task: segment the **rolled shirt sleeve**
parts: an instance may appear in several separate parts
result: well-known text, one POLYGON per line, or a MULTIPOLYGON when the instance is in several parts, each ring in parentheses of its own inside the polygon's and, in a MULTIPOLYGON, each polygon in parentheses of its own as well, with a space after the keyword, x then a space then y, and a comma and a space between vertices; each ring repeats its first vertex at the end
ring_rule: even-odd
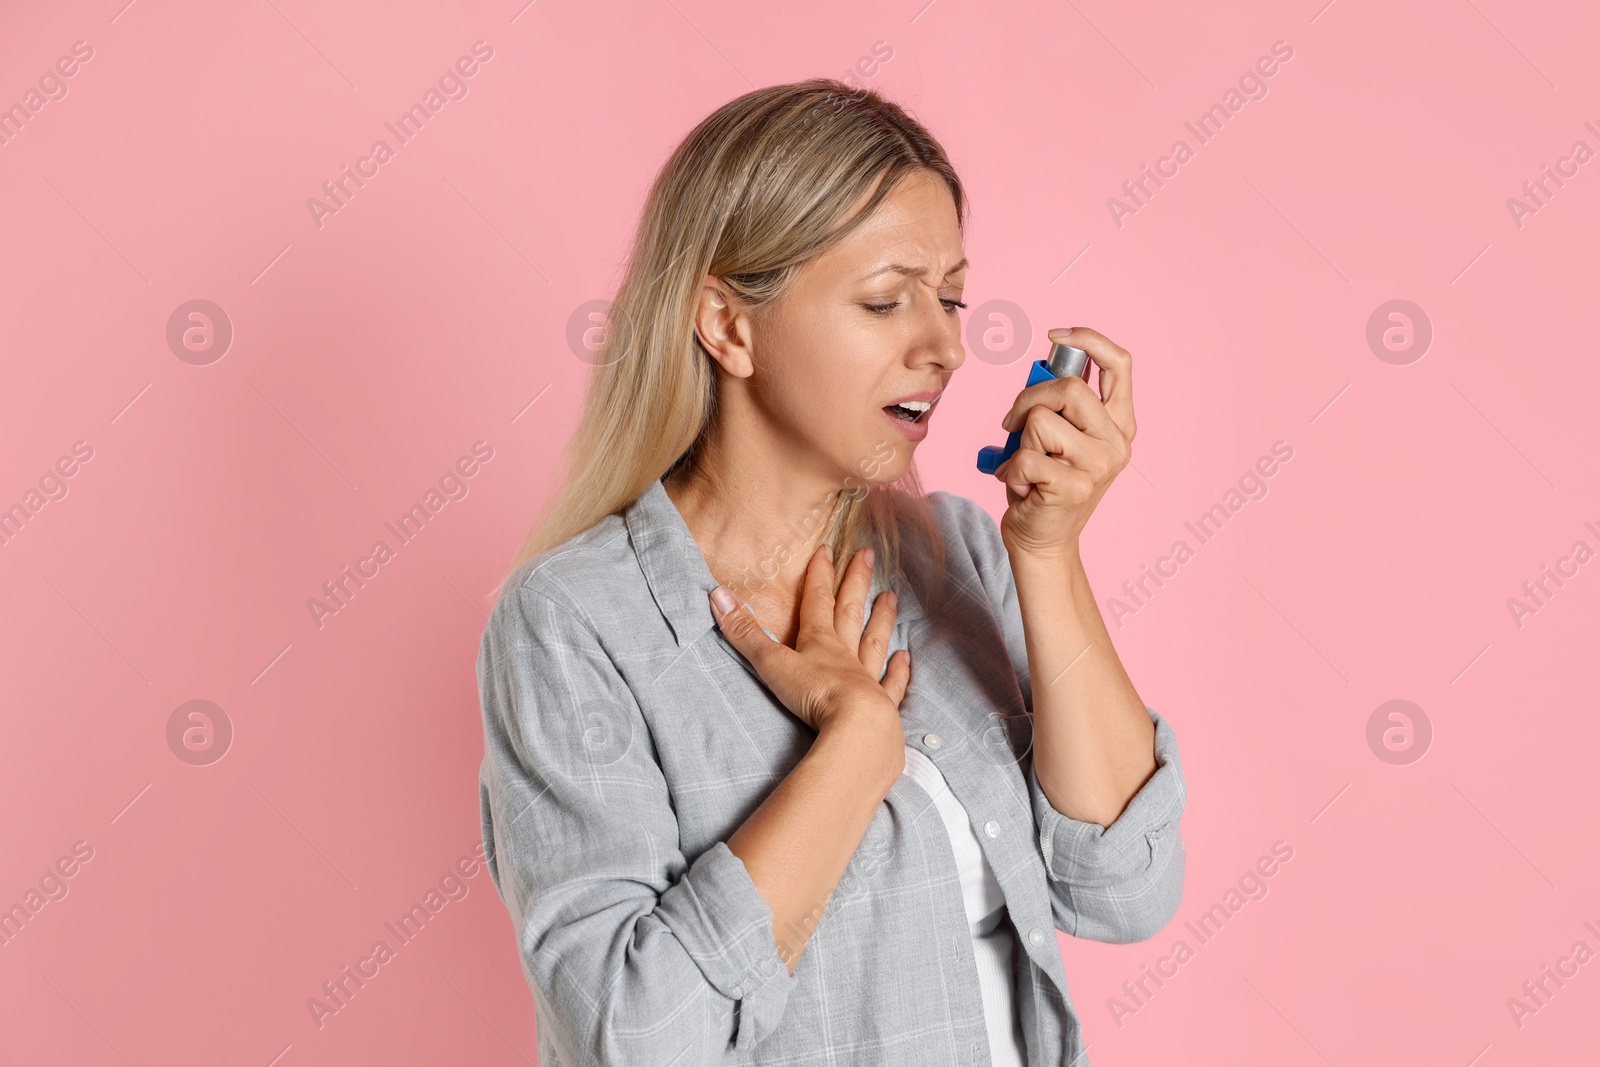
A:
MULTIPOLYGON (((1178 824, 1186 802, 1186 787, 1176 737, 1167 721, 1147 707, 1155 726, 1154 750, 1158 767, 1109 828, 1074 820, 1055 809, 1043 791, 1029 758, 1026 774, 1057 927, 1072 935, 1098 941, 1124 943, 1152 938, 1175 914, 1182 896, 1186 856, 1178 824)), ((1020 606, 1008 555, 997 523, 979 504, 965 498, 948 496, 944 504, 959 508, 957 519, 999 627, 1022 692, 1024 705, 1031 717, 1033 703, 1020 606)))
POLYGON ((1027 776, 1057 924, 1067 933, 1088 939, 1117 943, 1146 940, 1160 931, 1173 917, 1181 900, 1186 857, 1179 824, 1187 793, 1176 739, 1169 725, 1154 710, 1147 708, 1156 728, 1154 744, 1157 768, 1108 828, 1074 819, 1059 812, 1044 793, 1030 759, 1027 776))
POLYGON ((546 1011, 540 1021, 563 1063, 573 1065, 720 1064, 731 1049, 749 1050, 778 1025, 795 982, 776 950, 772 911, 739 858, 720 840, 690 863, 681 851, 673 805, 638 703, 601 640, 576 611, 525 582, 502 595, 487 625, 476 665, 485 726, 485 755, 480 774, 480 811, 489 870, 513 919, 524 973, 546 1011))

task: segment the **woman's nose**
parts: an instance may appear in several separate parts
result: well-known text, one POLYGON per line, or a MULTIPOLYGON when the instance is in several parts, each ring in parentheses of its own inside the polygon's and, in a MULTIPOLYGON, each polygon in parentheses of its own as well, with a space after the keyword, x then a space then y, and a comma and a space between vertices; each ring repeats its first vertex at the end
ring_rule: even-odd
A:
POLYGON ((951 371, 958 369, 964 361, 966 356, 961 337, 962 325, 959 315, 946 310, 942 301, 936 296, 932 302, 933 310, 925 311, 921 320, 920 336, 915 347, 914 359, 919 363, 934 363, 951 371))

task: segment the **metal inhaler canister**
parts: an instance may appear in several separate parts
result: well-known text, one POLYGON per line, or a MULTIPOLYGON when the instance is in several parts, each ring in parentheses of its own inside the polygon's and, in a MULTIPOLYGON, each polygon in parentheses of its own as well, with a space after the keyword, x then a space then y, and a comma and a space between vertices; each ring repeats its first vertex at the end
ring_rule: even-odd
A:
MULTIPOLYGON (((1091 362, 1086 351, 1063 343, 1054 342, 1047 359, 1032 362, 1026 386, 1075 375, 1088 381, 1091 362)), ((982 473, 992 475, 1020 446, 1021 429, 1010 433, 1004 446, 991 445, 982 447, 978 452, 977 467, 982 473)))

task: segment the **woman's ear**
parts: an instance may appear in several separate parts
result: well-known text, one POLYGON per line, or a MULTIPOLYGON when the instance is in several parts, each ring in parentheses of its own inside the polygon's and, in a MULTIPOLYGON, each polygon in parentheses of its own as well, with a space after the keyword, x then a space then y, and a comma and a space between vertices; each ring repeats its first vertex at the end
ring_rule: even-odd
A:
POLYGON ((707 274, 701 288, 695 314, 695 331, 700 344, 727 374, 738 378, 749 377, 753 372, 753 355, 751 315, 725 285, 715 275, 707 274))

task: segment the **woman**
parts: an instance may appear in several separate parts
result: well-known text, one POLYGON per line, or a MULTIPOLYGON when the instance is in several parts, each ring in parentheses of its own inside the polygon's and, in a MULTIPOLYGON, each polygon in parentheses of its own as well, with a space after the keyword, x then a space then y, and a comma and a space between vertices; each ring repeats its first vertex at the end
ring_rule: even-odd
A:
POLYGON ((1129 354, 1092 330, 1056 331, 1098 364, 1101 396, 1075 378, 1024 389, 1002 422, 1023 444, 1000 470, 1009 506, 999 526, 972 500, 919 490, 912 455, 963 356, 958 312, 965 273, 962 188, 941 147, 921 125, 875 94, 819 80, 752 91, 709 116, 680 145, 653 185, 571 451, 568 480, 500 592, 477 664, 487 734, 480 801, 488 866, 511 913, 535 1004, 541 1064, 1084 1064, 1055 930, 1116 943, 1152 937, 1173 915, 1182 889, 1184 780, 1170 727, 1142 704, 1113 651, 1077 554, 1082 526, 1127 457, 1134 432, 1129 354))

